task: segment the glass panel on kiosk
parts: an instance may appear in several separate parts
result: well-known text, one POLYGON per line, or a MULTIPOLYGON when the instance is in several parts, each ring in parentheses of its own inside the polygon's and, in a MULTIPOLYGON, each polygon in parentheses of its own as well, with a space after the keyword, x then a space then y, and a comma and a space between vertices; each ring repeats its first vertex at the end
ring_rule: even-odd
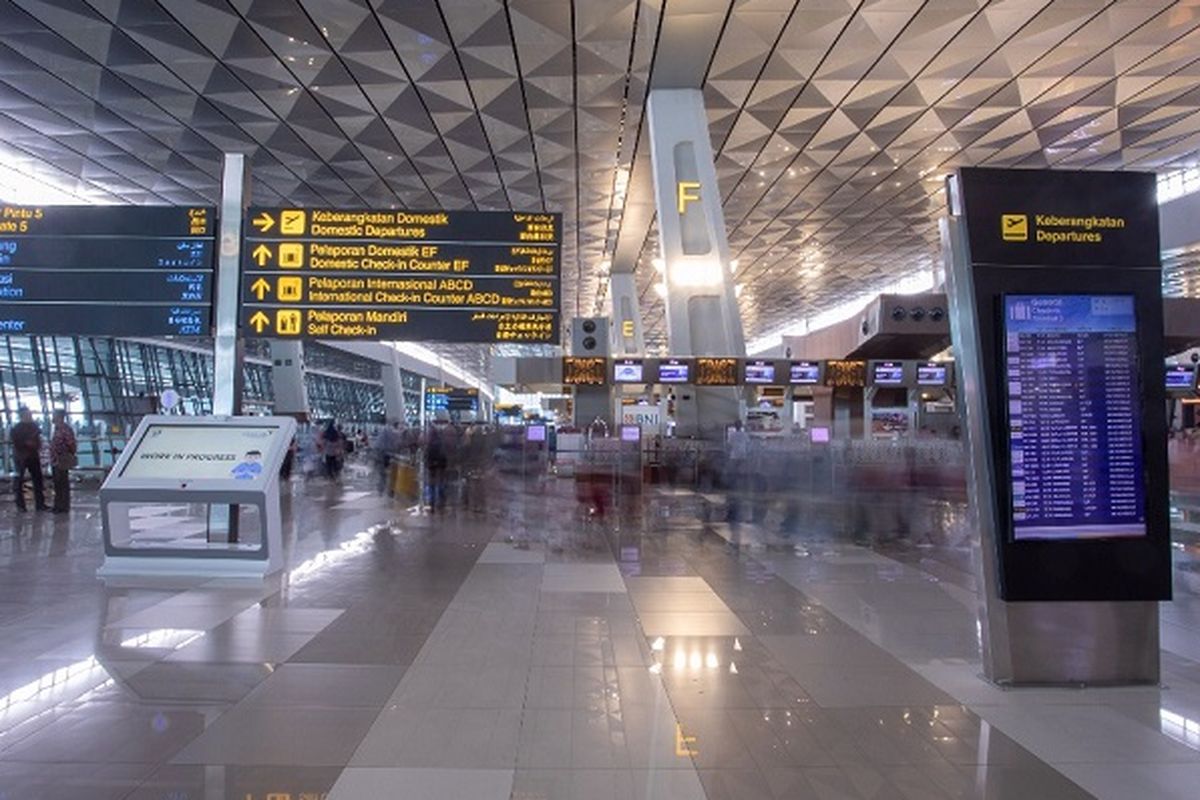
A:
POLYGON ((948 362, 922 362, 917 365, 917 386, 942 387, 948 384, 949 369, 950 365, 948 362))
POLYGON ((1004 300, 1004 393, 1010 497, 1010 532, 1013 540, 1068 540, 1143 536, 1147 533, 1141 422, 1137 330, 1133 295, 1005 295, 1004 300))
POLYGON ((1168 392, 1189 393, 1193 392, 1196 382, 1196 364, 1168 364, 1166 368, 1165 387, 1168 392))
POLYGON ((790 363, 789 374, 789 383, 796 385, 815 385, 819 384, 821 376, 821 366, 820 362, 810 361, 794 361, 790 363))
POLYGON ((613 372, 613 379, 614 383, 644 383, 644 365, 642 360, 638 359, 619 359, 614 361, 613 372))
POLYGON ((663 384, 670 383, 688 383, 690 380, 690 364, 687 360, 677 359, 664 359, 659 362, 658 369, 658 382, 663 384))
POLYGON ((751 360, 744 363, 744 380, 745 384, 770 385, 776 383, 776 369, 774 361, 764 360, 751 360))

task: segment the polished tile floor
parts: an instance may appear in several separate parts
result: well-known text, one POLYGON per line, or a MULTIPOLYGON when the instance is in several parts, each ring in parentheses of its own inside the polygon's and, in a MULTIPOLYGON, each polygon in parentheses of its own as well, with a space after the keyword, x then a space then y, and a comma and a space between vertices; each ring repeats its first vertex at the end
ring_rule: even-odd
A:
POLYGON ((162 580, 106 586, 94 577, 101 558, 96 498, 83 491, 70 517, 0 514, 0 799, 242 800, 473 800, 732 800, 932 798, 1196 798, 1200 781, 1200 600, 1186 592, 1164 608, 1164 687, 1139 689, 1002 691, 981 680, 971 578, 954 548, 931 537, 865 546, 828 534, 783 541, 754 526, 707 522, 689 492, 647 490, 598 522, 575 504, 569 482, 552 480, 536 486, 496 485, 484 510, 454 509, 434 517, 366 493, 361 485, 294 484, 286 494, 288 570, 265 583, 162 580))

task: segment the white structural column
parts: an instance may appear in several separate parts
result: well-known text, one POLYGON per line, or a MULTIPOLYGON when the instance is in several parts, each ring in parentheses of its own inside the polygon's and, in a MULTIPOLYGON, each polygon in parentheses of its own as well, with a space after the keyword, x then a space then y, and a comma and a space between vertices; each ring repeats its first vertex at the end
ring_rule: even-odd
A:
MULTIPOLYGON (((702 93, 696 89, 654 89, 649 95, 648 116, 661 257, 665 263, 667 332, 669 355, 680 357, 711 356, 745 356, 744 336, 729 267, 728 245, 702 93)), ((716 435, 739 417, 739 392, 730 386, 680 389, 676 397, 677 429, 681 434, 716 435)))
POLYGON ((631 272, 613 272, 610 278, 610 295, 612 303, 612 354, 616 357, 639 357, 645 355, 642 321, 635 273, 631 272))
POLYGON ((296 340, 269 340, 272 369, 272 383, 274 398, 274 414, 293 416, 310 413, 304 371, 303 346, 301 342, 296 340))

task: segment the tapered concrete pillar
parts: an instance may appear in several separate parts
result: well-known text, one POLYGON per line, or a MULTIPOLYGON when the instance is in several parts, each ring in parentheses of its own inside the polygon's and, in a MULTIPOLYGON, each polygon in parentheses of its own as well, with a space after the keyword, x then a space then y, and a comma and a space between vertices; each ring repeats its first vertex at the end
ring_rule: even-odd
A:
POLYGON ((612 333, 613 343, 612 352, 615 357, 639 357, 645 355, 643 329, 635 274, 631 272, 615 273, 610 276, 610 295, 612 299, 612 316, 613 320, 612 333))
POLYGON ((391 363, 381 364, 381 380, 384 398, 386 423, 390 424, 398 422, 402 423, 406 422, 406 415, 402 374, 399 364, 399 355, 397 351, 391 350, 391 363))
MULTIPOLYGON (((694 89, 655 89, 649 95, 648 116, 661 256, 665 266, 668 347, 670 356, 745 356, 744 336, 729 267, 730 258, 702 93, 694 89)), ((718 436, 739 417, 739 391, 731 387, 691 387, 677 395, 677 431, 682 435, 718 436)))

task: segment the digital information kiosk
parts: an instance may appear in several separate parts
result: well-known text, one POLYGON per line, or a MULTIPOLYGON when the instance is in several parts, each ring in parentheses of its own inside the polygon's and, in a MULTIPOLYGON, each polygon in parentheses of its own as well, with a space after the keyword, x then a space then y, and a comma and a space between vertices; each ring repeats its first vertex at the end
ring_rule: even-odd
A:
MULTIPOLYGON (((217 577, 254 577, 267 575, 282 568, 282 533, 278 474, 295 432, 295 421, 288 417, 200 417, 149 415, 142 420, 100 490, 105 560, 98 573, 102 577, 141 575, 177 575, 217 577), (163 505, 175 507, 245 505, 258 512, 245 514, 239 542, 214 542, 201 531, 193 537, 140 536, 145 511, 163 505), (254 537, 251 523, 257 515, 258 534, 254 537)), ((190 518, 178 517, 182 525, 190 518)))
POLYGON ((1158 602, 1172 596, 1166 435, 1161 272, 1154 174, 1017 170, 961 169, 949 182, 950 215, 942 225, 960 396, 966 418, 973 520, 980 534, 981 619, 985 672, 992 681, 1009 684, 1157 682, 1159 675, 1158 602))

